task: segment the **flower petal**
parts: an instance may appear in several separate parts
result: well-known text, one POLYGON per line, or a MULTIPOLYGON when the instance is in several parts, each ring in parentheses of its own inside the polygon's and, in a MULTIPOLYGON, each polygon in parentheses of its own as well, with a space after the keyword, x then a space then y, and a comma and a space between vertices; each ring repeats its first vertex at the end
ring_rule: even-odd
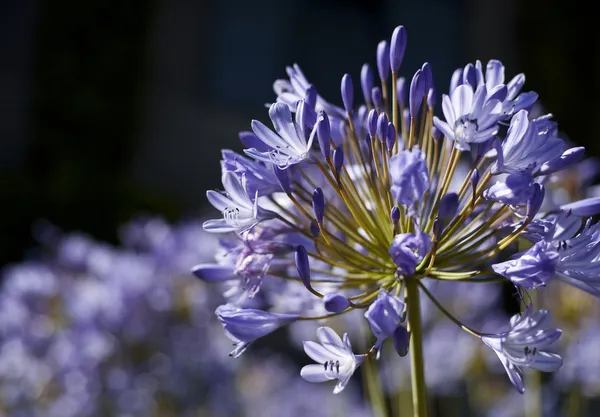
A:
POLYGON ((308 382, 313 383, 318 383, 327 381, 331 379, 325 375, 324 365, 311 364, 303 367, 300 372, 301 377, 308 382))

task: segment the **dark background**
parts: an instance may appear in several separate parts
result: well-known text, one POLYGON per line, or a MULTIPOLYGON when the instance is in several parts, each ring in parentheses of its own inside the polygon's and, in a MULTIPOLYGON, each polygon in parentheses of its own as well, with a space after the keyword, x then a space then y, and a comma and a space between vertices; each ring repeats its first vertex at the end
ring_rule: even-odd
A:
POLYGON ((103 240, 116 241, 117 226, 141 212, 161 214, 172 220, 188 215, 197 216, 203 213, 205 189, 220 187, 219 148, 237 146, 237 131, 249 128, 250 118, 266 119, 264 104, 273 100, 272 81, 285 77, 285 66, 298 61, 309 78, 330 101, 338 104, 339 79, 347 71, 357 80, 362 62, 374 63, 377 41, 388 38, 398 23, 407 26, 409 43, 402 73, 409 77, 426 59, 432 64, 439 93, 446 92, 452 70, 471 61, 498 58, 507 66, 507 78, 521 71, 527 74, 526 90, 536 90, 546 110, 554 114, 562 130, 575 142, 587 146, 589 155, 600 154, 600 144, 596 121, 600 113, 600 37, 593 9, 581 1, 535 0, 415 0, 411 1, 333 0, 257 1, 125 0, 3 0, 0 9, 0 265, 21 259, 34 242, 30 228, 37 219, 46 219, 68 231, 81 229, 103 240))

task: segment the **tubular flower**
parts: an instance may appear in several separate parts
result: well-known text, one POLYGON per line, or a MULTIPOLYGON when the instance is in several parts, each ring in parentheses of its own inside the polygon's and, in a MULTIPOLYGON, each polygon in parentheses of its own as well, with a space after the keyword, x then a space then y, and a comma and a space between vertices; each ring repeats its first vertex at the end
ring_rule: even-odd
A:
POLYGON ((316 331, 320 344, 310 341, 304 342, 304 349, 307 355, 319 364, 306 365, 301 369, 301 376, 307 381, 313 383, 323 382, 334 379, 338 380, 333 392, 335 394, 341 392, 345 387, 356 369, 361 365, 364 360, 364 355, 354 355, 351 344, 347 334, 344 334, 343 341, 330 327, 321 327, 316 331))
POLYGON ((549 328, 550 314, 548 310, 540 310, 534 313, 529 305, 524 313, 513 316, 510 321, 510 329, 497 335, 489 335, 483 336, 482 341, 494 350, 504 366, 511 382, 519 392, 524 393, 523 366, 546 372, 555 372, 562 364, 561 356, 543 350, 556 341, 561 335, 561 329, 549 328))
MULTIPOLYGON (((219 311, 228 332, 243 346, 289 320, 273 319, 272 314, 289 314, 301 321, 322 321, 360 309, 367 310, 363 324, 369 326, 377 343, 368 351, 359 355, 353 354, 346 336, 344 342, 327 327, 318 331, 322 346, 307 341, 307 353, 320 364, 304 368, 301 375, 310 382, 338 379, 338 393, 361 362, 378 357, 383 344, 390 338, 401 357, 409 352, 417 365, 422 351, 420 296, 426 294, 441 311, 474 337, 485 336, 459 322, 439 301, 424 282, 445 279, 451 286, 503 281, 502 275, 527 290, 544 285, 555 276, 594 294, 599 290, 600 231, 589 224, 580 232, 576 217, 585 225, 585 217, 600 213, 600 198, 562 205, 551 212, 545 212, 553 175, 582 159, 582 148, 566 149, 557 135, 557 125, 546 116, 530 121, 528 110, 538 96, 534 93, 521 93, 525 77, 520 74, 504 85, 504 68, 499 61, 490 61, 484 73, 481 63, 469 64, 453 74, 449 93, 437 98, 430 65, 426 63, 412 76, 399 74, 406 50, 407 30, 397 28, 390 42, 381 41, 374 56, 377 65, 363 65, 359 83, 353 83, 351 74, 343 75, 337 107, 318 95, 298 66, 288 68, 289 79, 275 82, 276 98, 268 112, 275 131, 258 121, 251 122, 253 133, 240 134, 247 158, 225 151, 222 165, 225 194, 209 190, 208 199, 225 217, 205 223, 206 230, 231 234, 223 237, 219 265, 201 264, 193 272, 202 279, 224 283, 247 296, 237 298, 235 313, 219 311), (253 327, 244 337, 232 330, 246 329, 227 316, 245 314, 249 302, 254 310, 270 311, 267 327, 253 327), (525 237, 535 246, 514 257, 514 243, 525 237), (434 117, 435 103, 440 101, 445 120, 434 117), (360 97, 354 92, 354 85, 362 87, 360 97)), ((485 342, 496 349, 516 382, 521 366, 539 366, 548 355, 514 350, 521 338, 529 343, 528 348, 543 348, 549 339, 538 340, 534 333, 540 313, 516 320, 510 333, 485 337, 485 342)), ((411 375, 421 379, 423 371, 415 368, 411 375)))

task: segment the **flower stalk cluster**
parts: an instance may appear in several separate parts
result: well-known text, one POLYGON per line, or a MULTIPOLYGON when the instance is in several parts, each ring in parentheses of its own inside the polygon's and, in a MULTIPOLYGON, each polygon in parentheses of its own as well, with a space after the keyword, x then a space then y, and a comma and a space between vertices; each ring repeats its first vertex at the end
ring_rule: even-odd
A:
POLYGON ((362 308, 373 335, 371 350, 354 355, 347 335, 341 340, 330 327, 318 329, 320 345, 308 341, 304 349, 318 364, 303 368, 302 376, 311 383, 339 379, 334 392, 340 392, 361 362, 377 359, 386 339, 392 338, 399 355, 411 354, 415 416, 426 416, 426 395, 421 337, 420 296, 422 291, 453 321, 497 352, 514 385, 522 392, 523 366, 551 372, 560 367, 560 357, 543 350, 560 336, 560 331, 551 327, 546 310, 533 312, 531 304, 524 302, 524 314, 513 319, 510 330, 493 335, 484 334, 462 324, 422 285, 425 280, 463 281, 478 284, 508 279, 524 291, 544 285, 556 277, 598 296, 600 288, 598 231, 587 218, 600 212, 600 199, 589 199, 549 209, 545 197, 550 177, 583 159, 583 148, 566 148, 550 115, 534 118, 530 110, 538 98, 535 92, 522 92, 525 78, 521 73, 506 83, 503 64, 493 59, 485 67, 478 61, 455 71, 448 94, 438 96, 428 62, 418 69, 410 81, 398 75, 408 41, 405 28, 395 28, 390 42, 382 41, 376 49, 377 73, 366 63, 359 74, 363 103, 357 103, 352 77, 346 73, 341 80, 341 108, 323 99, 297 65, 287 68, 288 79, 275 81, 276 100, 269 109, 272 128, 256 120, 251 123, 252 130, 241 134, 245 155, 224 150, 222 163, 224 192, 208 191, 208 200, 223 216, 205 223, 206 231, 231 234, 214 264, 199 264, 192 271, 202 279, 224 283, 230 305, 216 310, 229 336, 237 342, 236 355, 259 337, 294 320, 323 320, 362 308), (282 308, 269 301, 269 293, 282 291, 280 283, 305 287, 302 299, 282 308), (513 256, 517 241, 529 241, 532 248, 513 256), (434 115, 436 103, 441 103, 442 119, 434 115))

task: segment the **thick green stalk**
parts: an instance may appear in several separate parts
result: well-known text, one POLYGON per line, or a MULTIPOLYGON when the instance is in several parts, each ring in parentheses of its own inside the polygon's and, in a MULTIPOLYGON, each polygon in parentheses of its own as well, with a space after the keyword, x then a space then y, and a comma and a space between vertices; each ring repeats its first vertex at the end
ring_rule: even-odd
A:
POLYGON ((410 333, 410 342, 411 376, 413 407, 413 417, 427 417, 427 397, 424 371, 423 350, 419 292, 416 279, 410 276, 406 281, 408 317, 408 325, 410 333))

